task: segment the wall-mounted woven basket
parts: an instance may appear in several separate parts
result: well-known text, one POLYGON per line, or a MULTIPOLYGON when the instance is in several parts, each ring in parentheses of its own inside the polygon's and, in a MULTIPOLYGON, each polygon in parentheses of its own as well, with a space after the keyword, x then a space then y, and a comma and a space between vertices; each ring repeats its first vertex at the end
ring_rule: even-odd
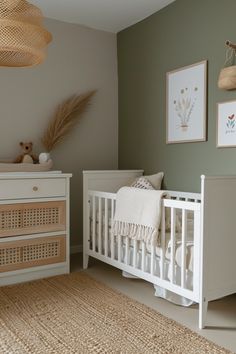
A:
POLYGON ((236 89, 236 65, 232 66, 231 66, 223 68, 220 72, 219 78, 218 81, 218 87, 221 89, 228 90, 232 90, 236 89))
POLYGON ((233 65, 235 60, 236 54, 236 45, 232 43, 229 41, 227 41, 226 44, 228 48, 226 52, 226 58, 224 66, 226 66, 225 67, 221 69, 219 76, 218 83, 218 87, 221 89, 228 90, 232 90, 236 89, 236 65, 233 65), (230 66, 228 65, 231 64, 230 66))

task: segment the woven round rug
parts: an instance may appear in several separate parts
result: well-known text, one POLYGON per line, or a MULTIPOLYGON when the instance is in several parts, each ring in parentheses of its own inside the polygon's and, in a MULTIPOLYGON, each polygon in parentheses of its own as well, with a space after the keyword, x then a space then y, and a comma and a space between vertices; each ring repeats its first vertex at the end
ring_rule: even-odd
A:
POLYGON ((142 353, 179 354, 225 354, 230 352, 218 346, 185 327, 147 307, 127 297, 96 281, 82 272, 60 276, 18 285, 4 287, 0 288, 0 354, 23 354, 27 353, 34 354, 101 353, 130 353, 135 354, 142 353))

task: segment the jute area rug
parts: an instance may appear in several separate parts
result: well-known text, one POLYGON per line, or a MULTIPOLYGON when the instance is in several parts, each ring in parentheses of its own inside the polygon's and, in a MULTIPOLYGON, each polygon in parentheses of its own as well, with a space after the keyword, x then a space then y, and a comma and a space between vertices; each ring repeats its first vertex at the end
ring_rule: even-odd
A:
POLYGON ((208 353, 213 354, 226 353, 230 352, 216 345, 179 324, 165 317, 153 310, 113 290, 91 278, 81 271, 70 275, 60 276, 18 285, 0 288, 0 354, 23 354, 27 353, 40 354, 93 353, 127 353, 194 354, 208 353))

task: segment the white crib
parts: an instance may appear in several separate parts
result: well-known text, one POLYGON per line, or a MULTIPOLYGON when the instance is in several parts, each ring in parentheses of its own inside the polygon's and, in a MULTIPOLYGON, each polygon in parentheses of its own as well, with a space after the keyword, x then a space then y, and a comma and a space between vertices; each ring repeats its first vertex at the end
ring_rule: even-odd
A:
POLYGON ((131 240, 126 237, 113 237, 111 226, 115 211, 116 193, 120 187, 130 184, 135 178, 143 174, 143 170, 127 171, 118 170, 114 171, 84 171, 83 175, 84 181, 84 214, 83 263, 84 270, 88 267, 89 255, 129 273, 193 301, 199 303, 199 328, 204 329, 208 302, 236 292, 236 279, 235 275, 236 263, 235 251, 236 247, 236 219, 235 215, 236 197, 236 176, 216 177, 201 176, 201 193, 191 193, 167 191, 172 199, 163 199, 162 206, 162 216, 160 236, 160 244, 156 247, 152 246, 148 248, 144 242, 131 240), (166 214, 170 215, 170 230, 166 230, 166 214), (176 230, 177 223, 180 223, 181 231, 176 230), (191 263, 187 258, 190 252, 191 263), (191 236, 190 242, 188 239, 190 232, 191 236), (191 274, 191 281, 189 282, 189 274, 191 274))

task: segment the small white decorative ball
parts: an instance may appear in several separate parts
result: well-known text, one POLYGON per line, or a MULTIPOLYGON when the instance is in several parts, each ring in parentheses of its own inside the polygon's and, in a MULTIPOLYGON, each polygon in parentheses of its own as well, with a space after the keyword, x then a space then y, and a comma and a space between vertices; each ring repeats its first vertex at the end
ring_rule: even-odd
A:
POLYGON ((48 161, 50 158, 50 153, 40 153, 39 158, 39 162, 40 164, 48 162, 48 161))

